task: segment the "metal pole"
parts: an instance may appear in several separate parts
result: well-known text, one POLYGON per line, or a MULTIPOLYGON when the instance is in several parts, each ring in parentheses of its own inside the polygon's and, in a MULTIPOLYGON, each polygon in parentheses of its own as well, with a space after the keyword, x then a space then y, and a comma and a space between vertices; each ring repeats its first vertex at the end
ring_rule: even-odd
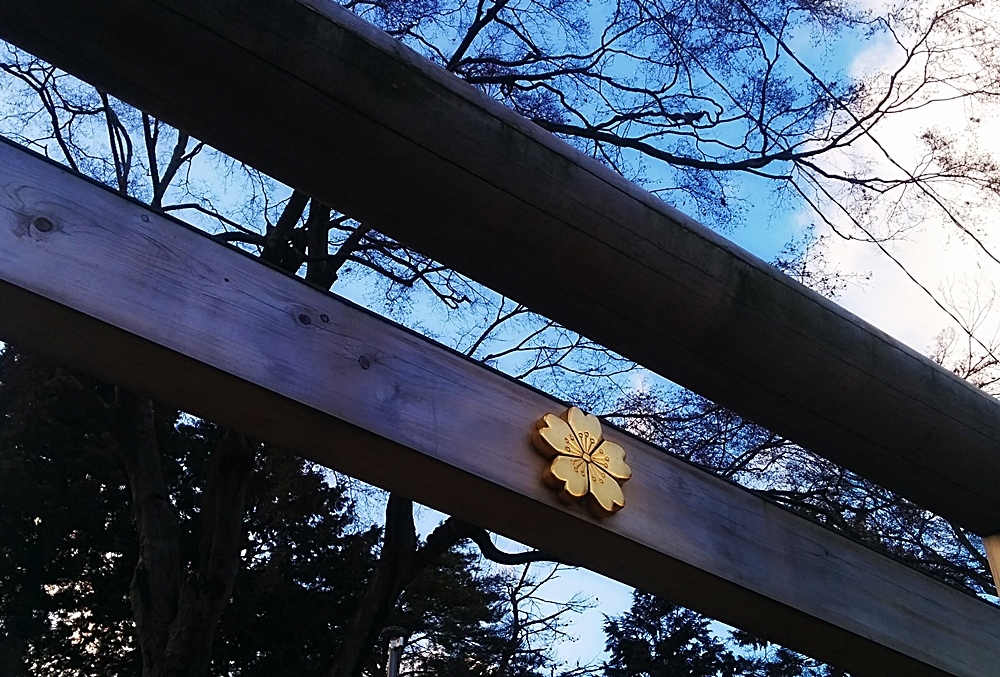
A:
POLYGON ((404 638, 407 634, 406 630, 398 626, 392 626, 384 628, 380 636, 388 639, 387 666, 387 677, 398 677, 402 649, 404 642, 404 638))

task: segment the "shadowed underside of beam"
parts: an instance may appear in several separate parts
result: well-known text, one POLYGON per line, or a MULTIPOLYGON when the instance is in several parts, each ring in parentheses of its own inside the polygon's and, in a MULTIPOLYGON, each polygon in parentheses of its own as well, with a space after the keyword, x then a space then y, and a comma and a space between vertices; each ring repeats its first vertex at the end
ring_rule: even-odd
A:
POLYGON ((471 88, 332 3, 314 0, 6 0, 0 4, 0 35, 288 183, 314 194, 370 225, 652 369, 980 534, 1000 533, 1000 409, 994 400, 877 330, 755 259, 471 88))
POLYGON ((626 509, 600 522, 580 507, 562 505, 540 477, 547 462, 531 447, 531 432, 538 417, 564 407, 545 395, 288 276, 11 145, 0 142, 0 337, 237 429, 617 579, 671 599, 864 676, 988 675, 1000 649, 1000 610, 905 567, 620 432, 609 429, 606 436, 623 447, 635 476, 625 485, 626 509))

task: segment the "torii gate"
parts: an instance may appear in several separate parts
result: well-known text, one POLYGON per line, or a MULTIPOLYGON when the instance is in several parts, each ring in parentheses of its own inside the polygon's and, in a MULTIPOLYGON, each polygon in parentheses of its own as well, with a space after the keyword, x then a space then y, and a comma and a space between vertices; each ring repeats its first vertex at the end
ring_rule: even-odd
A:
MULTIPOLYGON (((307 192, 636 361, 986 537, 1000 533, 1000 403, 670 208, 332 3, 319 0, 6 0, 0 4, 0 36, 307 192)), ((614 430, 607 437, 625 447, 635 475, 626 487, 628 509, 604 521, 558 501, 539 479, 541 462, 529 439, 535 420, 561 406, 540 393, 289 277, 12 145, 0 147, 0 337, 39 349, 68 364, 152 395, 625 582, 664 596, 861 675, 997 675, 1000 611, 614 430)))

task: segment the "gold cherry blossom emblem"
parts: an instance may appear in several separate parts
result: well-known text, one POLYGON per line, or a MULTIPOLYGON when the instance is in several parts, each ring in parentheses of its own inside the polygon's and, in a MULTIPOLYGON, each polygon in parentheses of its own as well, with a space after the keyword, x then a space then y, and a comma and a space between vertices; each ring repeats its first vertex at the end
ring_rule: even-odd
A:
POLYGON ((625 462, 625 452, 620 446, 603 438, 599 419, 572 406, 561 417, 547 413, 537 424, 531 440, 538 451, 551 460, 542 477, 548 485, 556 489, 561 500, 568 504, 587 497, 588 506, 597 517, 610 516, 625 506, 625 500, 620 484, 631 478, 631 470, 625 462))

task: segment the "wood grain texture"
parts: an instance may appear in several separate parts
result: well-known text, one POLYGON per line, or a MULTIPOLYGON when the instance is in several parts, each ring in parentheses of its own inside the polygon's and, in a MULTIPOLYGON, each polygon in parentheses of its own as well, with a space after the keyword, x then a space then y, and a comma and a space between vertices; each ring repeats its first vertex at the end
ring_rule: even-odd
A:
POLYGON ((186 130, 286 182, 321 197, 354 216, 581 333, 980 534, 1000 533, 1000 453, 1000 408, 996 401, 864 322, 808 290, 476 91, 334 4, 319 0, 7 0, 0 4, 0 35, 186 130))
POLYGON ((989 564, 995 587, 1000 591, 1000 534, 996 534, 982 538, 989 564))
POLYGON ((330 295, 320 291, 4 142, 0 156, 0 338, 40 350, 61 361, 170 402, 360 478, 487 527, 627 583, 649 590, 837 665, 857 675, 988 675, 1000 650, 1000 610, 894 562, 616 430, 606 436, 624 447, 635 476, 625 486, 627 507, 611 519, 596 521, 585 509, 561 505, 540 478, 545 461, 532 447, 529 436, 541 414, 562 411, 561 403, 330 295), (31 224, 40 216, 54 224, 46 233, 31 224))

